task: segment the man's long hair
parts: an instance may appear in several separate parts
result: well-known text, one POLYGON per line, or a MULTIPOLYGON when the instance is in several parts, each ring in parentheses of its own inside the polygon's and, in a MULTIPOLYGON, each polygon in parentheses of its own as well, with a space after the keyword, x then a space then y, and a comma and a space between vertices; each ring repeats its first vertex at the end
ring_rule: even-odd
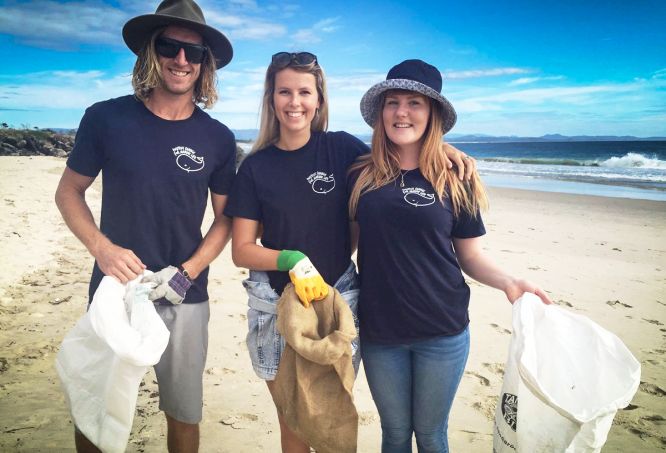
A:
MULTIPOLYGON (((441 203, 449 195, 456 217, 463 210, 473 216, 477 215, 479 210, 486 209, 488 205, 487 197, 484 187, 476 173, 469 182, 463 182, 458 179, 456 169, 448 169, 442 146, 442 108, 438 101, 428 98, 431 107, 429 121, 423 136, 419 161, 419 168, 423 176, 432 185, 441 203)), ((359 199, 364 193, 377 189, 394 181, 400 176, 400 157, 396 148, 387 135, 382 116, 385 98, 392 91, 388 90, 377 102, 380 107, 374 127, 370 153, 361 157, 350 169, 350 173, 358 172, 358 177, 350 195, 349 204, 349 217, 354 219, 358 207, 359 199)))
MULTIPOLYGON (((158 56, 155 50, 155 41, 164 31, 166 27, 155 29, 150 39, 140 52, 137 58, 132 75, 132 84, 135 96, 145 102, 151 95, 154 89, 161 85, 163 76, 158 56)), ((201 68, 199 78, 195 84, 193 96, 193 101, 205 108, 210 108, 214 105, 218 98, 216 87, 217 82, 215 58, 209 47, 205 61, 201 63, 201 68)))

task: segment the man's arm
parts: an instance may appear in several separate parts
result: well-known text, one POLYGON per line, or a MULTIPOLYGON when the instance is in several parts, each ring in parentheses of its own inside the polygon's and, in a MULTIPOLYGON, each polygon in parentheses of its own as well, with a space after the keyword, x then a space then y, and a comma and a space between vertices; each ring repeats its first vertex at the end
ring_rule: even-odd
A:
POLYGON ((215 217, 213 223, 193 255, 181 265, 187 272, 191 279, 196 279, 201 272, 221 253, 231 236, 231 219, 222 214, 227 201, 227 196, 216 194, 211 191, 211 203, 215 217))
POLYGON ((55 201, 67 226, 84 245, 95 259, 102 272, 106 275, 113 276, 123 283, 135 278, 146 268, 142 261, 131 250, 120 247, 112 243, 99 229, 95 223, 90 209, 85 200, 85 193, 95 178, 79 174, 68 167, 64 171, 55 194, 55 201))

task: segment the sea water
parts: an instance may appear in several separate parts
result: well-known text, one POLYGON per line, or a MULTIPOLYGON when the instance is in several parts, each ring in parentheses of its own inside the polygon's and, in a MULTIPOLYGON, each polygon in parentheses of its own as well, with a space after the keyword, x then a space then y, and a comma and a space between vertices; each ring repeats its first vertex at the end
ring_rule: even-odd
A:
POLYGON ((452 143, 457 147, 476 158, 479 171, 484 182, 490 186, 569 193, 666 201, 666 141, 607 141, 577 142, 514 142, 492 143, 452 143))
MULTIPOLYGON (((451 142, 458 148, 476 158, 479 171, 484 183, 489 186, 566 193, 666 201, 666 141, 549 141, 545 142, 512 142, 490 143, 451 142)), ((252 143, 238 143, 246 153, 250 151, 252 143)))

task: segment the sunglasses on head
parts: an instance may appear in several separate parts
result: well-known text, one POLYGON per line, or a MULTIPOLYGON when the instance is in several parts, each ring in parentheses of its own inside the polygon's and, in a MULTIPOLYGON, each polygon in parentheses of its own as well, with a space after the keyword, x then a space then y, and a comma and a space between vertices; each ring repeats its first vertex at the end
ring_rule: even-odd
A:
POLYGON ((192 64, 199 64, 205 61, 208 50, 206 46, 184 42, 166 37, 158 37, 155 42, 155 51, 161 56, 167 58, 175 58, 182 47, 183 51, 184 50, 187 61, 192 64))
POLYGON ((272 60, 271 64, 276 67, 281 69, 286 67, 292 64, 292 61, 296 65, 307 65, 317 63, 317 58, 314 54, 307 52, 289 53, 291 52, 278 52, 272 56, 272 60))

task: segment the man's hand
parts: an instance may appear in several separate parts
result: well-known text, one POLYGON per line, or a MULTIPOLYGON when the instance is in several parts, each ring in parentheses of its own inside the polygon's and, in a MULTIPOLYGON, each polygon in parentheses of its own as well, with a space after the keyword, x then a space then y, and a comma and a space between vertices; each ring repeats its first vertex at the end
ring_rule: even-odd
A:
POLYGON ((102 272, 106 275, 114 277, 122 283, 126 283, 135 278, 144 271, 146 267, 132 250, 126 249, 118 246, 105 238, 104 242, 96 248, 94 256, 98 266, 102 272))
POLYGON ((447 163, 448 168, 452 168, 453 164, 457 166, 458 172, 458 176, 460 180, 467 180, 469 181, 476 170, 476 160, 448 143, 442 143, 442 147, 447 163))
POLYGON ((156 273, 145 277, 140 281, 143 283, 154 283, 157 285, 150 293, 148 297, 153 301, 161 298, 165 298, 174 305, 182 303, 185 297, 187 291, 193 283, 174 266, 169 266, 156 273))
POLYGON ((532 293, 536 295, 541 299, 543 303, 549 305, 553 303, 546 292, 533 283, 523 279, 515 279, 505 288, 505 293, 512 304, 526 292, 532 293))
POLYGON ((302 304, 307 308, 313 300, 320 300, 324 298, 328 295, 328 286, 307 256, 298 251, 283 250, 278 257, 278 270, 285 271, 289 271, 290 278, 295 287, 295 291, 302 304))

